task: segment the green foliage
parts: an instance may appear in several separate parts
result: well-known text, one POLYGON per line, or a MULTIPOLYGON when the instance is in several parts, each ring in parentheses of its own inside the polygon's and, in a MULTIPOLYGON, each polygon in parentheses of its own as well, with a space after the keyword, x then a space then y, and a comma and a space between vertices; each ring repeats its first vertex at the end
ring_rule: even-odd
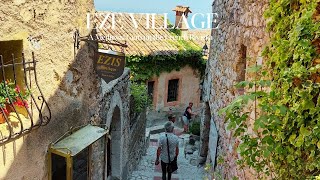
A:
POLYGON ((228 124, 228 128, 234 130, 234 136, 240 138, 242 142, 239 146, 238 150, 242 158, 238 163, 243 166, 248 166, 255 169, 258 174, 259 179, 266 175, 274 179, 305 179, 314 177, 320 173, 320 83, 313 77, 320 77, 319 71, 320 65, 314 65, 314 60, 320 57, 312 43, 315 39, 319 39, 320 31, 320 22, 313 19, 313 16, 316 11, 317 4, 317 0, 270 0, 269 7, 265 14, 269 22, 267 27, 272 33, 271 42, 266 48, 263 53, 267 64, 262 67, 254 67, 250 69, 258 75, 256 80, 242 82, 237 85, 239 87, 247 87, 247 94, 237 98, 225 108, 219 112, 225 113, 228 124), (257 117, 254 121, 252 131, 249 130, 250 110, 247 110, 249 102, 257 99, 257 117))
POLYGON ((200 51, 198 52, 202 51, 202 47, 201 47, 192 40, 185 40, 189 38, 187 37, 186 37, 178 35, 178 36, 174 33, 171 32, 171 33, 175 38, 175 40, 169 40, 170 43, 176 46, 179 50, 184 51, 186 50, 189 51, 187 50, 191 51, 189 50, 200 51))
POLYGON ((30 95, 30 93, 29 91, 21 92, 20 87, 13 82, 9 80, 4 81, 0 83, 0 107, 4 108, 6 104, 8 104, 12 103, 15 105, 28 107, 27 99, 30 95))
POLYGON ((147 88, 145 84, 140 84, 133 82, 132 82, 130 87, 131 91, 131 95, 133 96, 134 100, 134 110, 136 113, 140 113, 141 112, 147 107, 151 104, 151 100, 148 95, 147 90, 147 88))
POLYGON ((187 50, 192 50, 201 51, 202 49, 196 44, 192 41, 186 41, 186 40, 182 38, 179 38, 175 41, 170 41, 171 43, 172 44, 176 46, 176 47, 182 51, 187 50))
POLYGON ((168 28, 170 32, 177 36, 181 36, 181 34, 182 34, 180 29, 173 28, 175 27, 171 24, 168 24, 168 28))
POLYGON ((225 161, 223 157, 224 156, 219 155, 221 156, 218 156, 217 160, 217 164, 222 165, 226 162, 225 161))
POLYGON ((190 131, 192 134, 200 136, 200 122, 193 122, 190 127, 190 131))
POLYGON ((187 65, 194 69, 198 70, 200 76, 202 77, 204 74, 206 65, 206 61, 203 59, 201 51, 194 50, 190 50, 182 51, 174 55, 166 56, 162 55, 150 56, 131 56, 126 58, 127 62, 126 66, 130 68, 133 77, 133 81, 144 81, 149 79, 155 75, 159 76, 163 72, 170 72, 174 70, 179 70, 187 65))
POLYGON ((234 180, 239 180, 239 178, 235 176, 231 179, 234 180))
POLYGON ((204 171, 205 169, 206 174, 204 178, 204 180, 224 180, 224 179, 221 173, 217 171, 213 171, 213 169, 212 164, 208 163, 205 166, 204 171))
POLYGON ((202 53, 202 49, 197 44, 192 41, 187 41, 181 37, 181 30, 173 28, 174 27, 168 20, 168 27, 171 34, 173 36, 177 39, 175 40, 167 40, 172 44, 176 46, 180 51, 172 55, 140 56, 138 55, 134 56, 130 56, 126 58, 126 66, 130 68, 133 77, 132 81, 144 81, 149 79, 155 75, 159 76, 163 72, 170 72, 174 70, 178 71, 182 68, 188 65, 192 68, 197 70, 201 78, 202 78, 205 72, 206 62, 203 58, 202 53))

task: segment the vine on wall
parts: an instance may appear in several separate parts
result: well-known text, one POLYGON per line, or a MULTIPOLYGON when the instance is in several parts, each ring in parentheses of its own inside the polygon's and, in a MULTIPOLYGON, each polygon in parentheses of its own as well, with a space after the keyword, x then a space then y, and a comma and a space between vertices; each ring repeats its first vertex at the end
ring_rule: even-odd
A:
POLYGON ((174 70, 179 70, 187 65, 194 69, 198 70, 200 77, 204 75, 206 65, 206 61, 203 59, 201 51, 196 50, 192 49, 188 49, 186 50, 180 50, 177 54, 169 56, 162 55, 154 56, 133 56, 127 57, 127 62, 126 66, 130 68, 133 77, 133 81, 143 81, 147 80, 151 78, 155 75, 159 76, 163 72, 170 72, 174 70))
POLYGON ((234 130, 234 136, 241 139, 241 143, 238 150, 242 158, 238 161, 241 166, 248 166, 255 169, 259 179, 267 177, 275 179, 304 179, 320 176, 320 54, 320 4, 319 0, 269 0, 269 7, 264 14, 268 22, 267 29, 272 32, 271 42, 265 49, 263 53, 266 63, 263 67, 259 66, 249 69, 259 75, 254 80, 241 82, 236 86, 246 87, 248 93, 238 97, 230 104, 225 108, 220 111, 220 113, 225 113, 228 124, 228 128, 234 130), (247 104, 257 99, 258 115, 256 119, 251 119, 247 104), (253 127, 249 124, 253 121, 253 127))

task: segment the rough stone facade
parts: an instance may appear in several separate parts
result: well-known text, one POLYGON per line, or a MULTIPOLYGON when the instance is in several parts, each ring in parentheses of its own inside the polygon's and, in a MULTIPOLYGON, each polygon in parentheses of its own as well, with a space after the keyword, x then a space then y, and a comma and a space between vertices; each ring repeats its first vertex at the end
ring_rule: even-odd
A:
MULTIPOLYGON (((99 97, 99 82, 93 70, 92 60, 91 56, 93 52, 89 50, 88 44, 82 44, 81 48, 74 55, 73 44, 73 33, 76 28, 80 28, 81 34, 86 34, 85 25, 85 13, 94 11, 93 0, 69 1, 64 0, 60 1, 55 1, 51 0, 47 1, 13 0, 11 1, 2 1, 0 9, 0 41, 7 41, 18 40, 22 41, 23 47, 23 51, 27 59, 31 59, 31 52, 35 52, 35 57, 38 62, 37 65, 38 83, 50 107, 52 115, 52 119, 48 125, 32 131, 31 133, 20 138, 1 147, 0 164, 0 179, 21 180, 21 179, 32 180, 48 179, 47 152, 49 144, 55 141, 66 132, 71 126, 76 127, 88 123, 96 108, 99 97)), ((21 57, 21 54, 15 54, 16 57, 21 57)))
POLYGON ((128 175, 128 161, 130 137, 130 120, 129 113, 130 105, 128 100, 130 92, 130 82, 129 78, 130 76, 129 71, 127 68, 121 77, 107 84, 103 82, 101 88, 103 98, 96 112, 95 117, 93 120, 95 124, 101 124, 105 125, 105 128, 109 130, 109 139, 102 139, 95 143, 93 147, 92 166, 92 171, 93 179, 103 179, 104 175, 107 179, 107 172, 106 168, 108 165, 108 161, 113 166, 119 170, 116 172, 111 172, 111 175, 120 179, 125 179, 128 175), (109 157, 113 159, 108 160, 108 157, 104 157, 107 153, 107 144, 110 140, 112 144, 112 154, 116 154, 119 156, 109 157), (111 125, 116 123, 118 127, 111 125), (114 162, 114 158, 120 158, 115 160, 118 162, 114 162))
MULTIPOLYGON (((241 179, 250 179, 250 174, 248 170, 242 171, 236 164, 236 160, 240 157, 236 151, 239 141, 232 137, 232 133, 226 129, 227 125, 224 118, 218 115, 218 111, 227 105, 238 95, 243 93, 243 90, 233 87, 237 82, 252 78, 252 75, 245 73, 244 69, 249 66, 262 63, 261 52, 268 39, 268 35, 265 30, 265 21, 263 18, 263 13, 267 6, 267 0, 252 1, 238 0, 215 0, 213 4, 213 12, 219 14, 220 24, 218 29, 212 31, 211 49, 207 66, 206 76, 204 84, 204 101, 209 103, 212 119, 211 123, 215 123, 219 136, 217 159, 223 159, 223 163, 219 163, 215 169, 224 179, 230 179, 234 177, 241 179)), ((216 157, 214 143, 210 143, 209 149, 211 161, 214 161, 216 157)), ((210 132, 210 139, 216 138, 214 132, 210 132)))
POLYGON ((125 71, 121 77, 113 81, 108 84, 102 83, 102 90, 103 98, 97 110, 94 118, 92 118, 94 124, 103 124, 109 131, 108 139, 102 139, 96 142, 93 147, 93 152, 91 164, 92 164, 92 179, 99 179, 108 178, 108 171, 107 167, 111 165, 109 177, 121 179, 126 179, 137 166, 141 158, 141 156, 145 154, 146 148, 145 134, 146 124, 146 112, 144 111, 135 117, 130 117, 130 108, 135 108, 130 106, 131 103, 128 100, 130 96, 130 76, 129 69, 125 69, 125 71), (108 160, 107 152, 108 140, 111 144, 111 150, 110 159, 108 160), (136 122, 130 126, 130 121, 136 122))
MULTIPOLYGON (((0 147, 0 179, 21 180, 37 180, 48 179, 47 151, 50 143, 54 142, 72 127, 77 127, 91 123, 107 129, 109 133, 108 138, 103 138, 94 143, 90 151, 90 161, 91 179, 97 180, 107 176, 107 162, 112 162, 105 157, 108 152, 117 154, 114 164, 111 174, 120 179, 126 179, 130 170, 128 165, 131 139, 129 109, 130 79, 130 73, 127 68, 121 77, 107 84, 98 77, 93 68, 94 49, 98 48, 96 44, 89 44, 81 42, 80 50, 74 50, 73 32, 78 28, 82 36, 86 35, 91 32, 86 29, 86 12, 94 12, 93 0, 52 0, 44 1, 14 0, 1 2, 0 12, 0 42, 9 42, 17 40, 22 42, 22 49, 27 59, 31 59, 31 52, 35 52, 35 57, 38 62, 37 67, 38 83, 51 110, 52 116, 49 124, 0 147), (112 148, 106 153, 109 140, 113 143, 112 148)), ((13 53, 20 52, 15 57, 21 57, 20 50, 13 49, 13 53)), ((134 146, 139 148, 141 143, 139 138, 134 146)), ((0 55, 2 50, 0 46, 0 55)))
POLYGON ((131 117, 130 121, 134 120, 134 124, 132 124, 130 131, 130 137, 129 152, 128 169, 130 175, 137 167, 142 157, 142 156, 146 154, 146 151, 149 145, 146 135, 146 111, 141 112, 137 117, 131 117))

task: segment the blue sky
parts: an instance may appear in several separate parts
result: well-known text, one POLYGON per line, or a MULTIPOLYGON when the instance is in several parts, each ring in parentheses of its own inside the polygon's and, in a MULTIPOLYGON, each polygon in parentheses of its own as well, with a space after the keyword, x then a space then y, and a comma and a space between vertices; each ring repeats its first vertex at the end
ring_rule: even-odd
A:
POLYGON ((172 10, 177 5, 189 6, 193 13, 211 13, 212 9, 211 5, 214 0, 95 0, 95 7, 97 11, 106 11, 121 12, 144 13, 168 13, 169 18, 172 23, 174 22, 174 13, 172 10))

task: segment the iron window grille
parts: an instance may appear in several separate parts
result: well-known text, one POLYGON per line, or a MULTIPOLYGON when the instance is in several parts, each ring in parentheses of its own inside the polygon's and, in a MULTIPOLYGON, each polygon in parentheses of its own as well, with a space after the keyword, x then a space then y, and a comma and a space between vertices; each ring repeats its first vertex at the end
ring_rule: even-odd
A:
POLYGON ((0 125, 0 146, 11 141, 17 139, 23 135, 29 133, 33 130, 46 125, 50 122, 51 118, 51 112, 47 102, 44 97, 42 92, 39 86, 37 77, 36 72, 36 65, 37 61, 35 59, 34 53, 32 53, 32 60, 26 61, 23 52, 20 58, 15 58, 13 54, 11 61, 6 61, 6 65, 4 62, 4 59, 2 55, 0 55, 0 66, 1 76, 0 82, 4 83, 4 91, 6 95, 6 99, 7 101, 6 105, 11 109, 11 113, 7 114, 5 111, 5 107, 0 107, 0 112, 5 120, 5 122, 0 125), (8 84, 6 74, 6 70, 8 73, 8 70, 12 71, 11 78, 13 74, 13 80, 11 80, 17 88, 17 82, 23 82, 20 84, 22 90, 18 92, 18 98, 23 99, 23 93, 22 91, 31 93, 26 100, 27 101, 23 101, 23 106, 19 107, 14 105, 15 100, 10 97, 8 84), (26 112, 22 114, 21 112, 26 112), (25 105, 28 104, 28 107, 25 105))

